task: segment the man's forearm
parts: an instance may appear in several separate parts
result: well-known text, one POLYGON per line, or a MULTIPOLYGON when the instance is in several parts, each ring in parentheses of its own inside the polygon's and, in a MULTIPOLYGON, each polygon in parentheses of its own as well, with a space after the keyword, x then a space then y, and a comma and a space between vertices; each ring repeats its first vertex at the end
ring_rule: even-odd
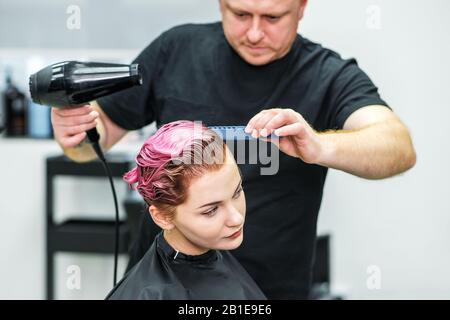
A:
POLYGON ((380 179, 392 176, 403 172, 414 166, 416 160, 416 156, 408 130, 405 127, 400 121, 390 121, 388 122, 378 123, 356 130, 327 131, 319 134, 322 140, 324 148, 320 158, 317 164, 344 171, 357 176, 368 179, 380 179))

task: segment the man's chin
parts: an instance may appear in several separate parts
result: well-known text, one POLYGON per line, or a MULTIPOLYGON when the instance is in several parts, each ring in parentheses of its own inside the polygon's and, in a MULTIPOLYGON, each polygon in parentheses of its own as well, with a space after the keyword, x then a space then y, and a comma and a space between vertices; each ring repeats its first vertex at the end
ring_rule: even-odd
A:
POLYGON ((243 56, 244 60, 248 63, 255 66, 260 66, 265 65, 271 62, 272 61, 272 57, 269 55, 264 55, 258 56, 248 55, 248 54, 243 56))
POLYGON ((273 55, 269 53, 261 54, 252 54, 244 50, 240 50, 239 54, 241 58, 247 62, 247 63, 255 66, 259 66, 264 65, 269 63, 273 60, 272 56, 273 55))

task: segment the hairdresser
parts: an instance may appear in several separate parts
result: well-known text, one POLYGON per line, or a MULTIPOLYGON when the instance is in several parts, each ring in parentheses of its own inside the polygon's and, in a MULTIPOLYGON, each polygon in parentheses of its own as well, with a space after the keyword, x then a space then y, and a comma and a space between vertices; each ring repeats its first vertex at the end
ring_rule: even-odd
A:
MULTIPOLYGON (((56 139, 68 157, 76 161, 87 161, 96 157, 89 144, 84 143, 85 131, 96 126, 101 133, 101 145, 107 151, 129 131, 141 128, 155 121, 158 126, 176 120, 201 120, 208 125, 244 125, 255 137, 264 136, 276 129, 281 138, 278 145, 280 149, 279 170, 275 175, 262 175, 257 166, 241 166, 247 198, 247 222, 244 229, 245 240, 241 246, 232 252, 269 299, 308 299, 316 235, 316 226, 327 169, 334 168, 367 179, 382 179, 406 171, 415 164, 415 153, 408 130, 379 94, 376 86, 359 67, 354 59, 344 60, 336 53, 297 34, 298 26, 304 13, 308 0, 219 0, 222 22, 207 24, 192 24, 179 26, 166 31, 146 47, 134 61, 141 66, 145 85, 99 99, 90 106, 84 106, 76 109, 52 110, 52 121, 56 139)), ((140 233, 132 251, 128 270, 136 263, 150 247, 152 238, 149 234, 151 219, 145 214, 140 233)))

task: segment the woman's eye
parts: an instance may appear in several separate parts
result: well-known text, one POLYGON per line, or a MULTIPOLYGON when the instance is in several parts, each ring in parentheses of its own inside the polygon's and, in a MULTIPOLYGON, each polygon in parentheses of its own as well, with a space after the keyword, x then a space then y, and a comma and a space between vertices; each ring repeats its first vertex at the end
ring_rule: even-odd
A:
POLYGON ((212 209, 202 213, 204 215, 209 216, 213 216, 216 212, 218 208, 217 206, 212 209))
POLYGON ((239 197, 241 194, 243 190, 242 185, 233 197, 235 199, 239 198, 239 197))

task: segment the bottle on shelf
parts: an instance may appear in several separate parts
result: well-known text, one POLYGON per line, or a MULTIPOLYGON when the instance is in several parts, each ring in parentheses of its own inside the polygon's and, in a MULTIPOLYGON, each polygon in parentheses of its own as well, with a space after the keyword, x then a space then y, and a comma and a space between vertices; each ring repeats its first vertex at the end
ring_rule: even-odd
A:
POLYGON ((5 122, 6 124, 5 117, 5 111, 3 98, 0 98, 0 134, 4 131, 5 127, 5 122))
POLYGON ((24 93, 21 92, 13 83, 10 74, 7 74, 6 79, 6 88, 2 94, 2 98, 4 107, 4 120, 5 132, 6 136, 11 137, 19 137, 27 135, 27 99, 24 93))
POLYGON ((28 136, 32 138, 45 139, 52 138, 53 134, 51 122, 51 118, 50 114, 51 110, 48 106, 38 105, 30 100, 28 101, 27 116, 27 130, 28 136))

